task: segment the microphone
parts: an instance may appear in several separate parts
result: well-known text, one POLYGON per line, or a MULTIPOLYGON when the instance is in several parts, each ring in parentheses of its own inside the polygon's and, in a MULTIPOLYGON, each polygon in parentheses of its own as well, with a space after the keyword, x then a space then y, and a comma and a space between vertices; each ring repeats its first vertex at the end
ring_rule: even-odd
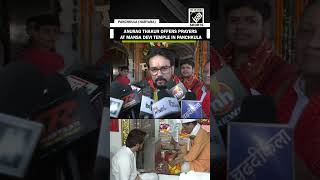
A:
POLYGON ((182 82, 180 82, 172 87, 172 83, 169 83, 170 82, 172 81, 169 81, 168 83, 168 86, 167 86, 169 90, 170 93, 176 98, 180 101, 183 99, 187 91, 187 90, 184 86, 182 82))
POLYGON ((70 145, 81 139, 81 137, 85 136, 92 132, 98 128, 98 122, 96 121, 97 115, 94 111, 93 107, 90 103, 90 99, 87 93, 84 89, 78 89, 80 90, 73 91, 64 96, 49 104, 45 107, 32 114, 30 119, 41 123, 45 125, 45 127, 40 140, 39 149, 39 158, 42 159, 56 153, 61 151, 70 145))
POLYGON ((144 118, 145 119, 153 118, 152 106, 154 102, 151 98, 148 97, 143 95, 141 100, 140 113, 140 117, 144 118))
POLYGON ((141 106, 137 105, 141 103, 141 101, 140 97, 137 91, 132 91, 131 93, 121 98, 122 101, 123 99, 123 105, 121 114, 127 114, 127 112, 131 113, 129 114, 130 118, 135 119, 136 117, 136 113, 134 112, 139 110, 137 108, 141 106))
POLYGON ((95 84, 81 78, 73 75, 68 75, 67 78, 68 81, 72 89, 72 90, 76 90, 84 87, 86 90, 89 96, 90 94, 90 97, 93 93, 94 92, 98 89, 98 86, 95 84))
POLYGON ((6 176, 22 178, 26 176, 25 175, 40 137, 43 126, 42 124, 23 119, 13 116, 0 113, 0 127, 1 131, 0 142, 0 174, 6 176))
POLYGON ((258 95, 254 96, 249 96, 245 97, 242 103, 240 108, 240 112, 239 116, 234 121, 243 122, 266 123, 276 123, 278 122, 276 116, 276 109, 273 98, 271 96, 261 95, 258 95))
POLYGON ((196 94, 192 92, 186 92, 185 96, 183 100, 197 100, 196 94))
POLYGON ((196 100, 196 96, 195 93, 189 92, 187 92, 184 99, 181 102, 181 117, 184 119, 199 119, 203 118, 202 102, 196 100))
POLYGON ((111 83, 110 90, 110 96, 117 99, 120 99, 125 96, 129 95, 132 91, 131 87, 129 85, 125 85, 118 82, 119 81, 114 81, 111 83))
POLYGON ((0 112, 3 113, 25 118, 38 106, 43 103, 44 100, 45 78, 42 73, 31 64, 20 61, 18 61, 9 64, 0 70, 0 112))
POLYGON ((139 96, 137 91, 132 91, 130 94, 125 96, 120 99, 123 100, 124 103, 123 104, 122 110, 125 111, 131 108, 132 108, 138 104, 141 103, 141 100, 139 96))
POLYGON ((170 95, 166 90, 160 90, 158 93, 158 101, 152 105, 152 112, 155 119, 159 118, 163 118, 165 117, 169 118, 174 117, 176 118, 176 114, 179 113, 180 115, 180 108, 178 100, 170 95))
POLYGON ((123 100, 121 100, 110 97, 110 117, 114 118, 118 118, 120 112, 123 105, 123 100))

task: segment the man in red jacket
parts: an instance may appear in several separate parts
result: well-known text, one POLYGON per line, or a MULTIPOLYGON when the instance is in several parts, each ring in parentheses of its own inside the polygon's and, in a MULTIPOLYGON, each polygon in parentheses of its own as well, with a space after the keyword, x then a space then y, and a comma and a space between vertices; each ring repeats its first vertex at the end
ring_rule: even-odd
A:
POLYGON ((115 79, 116 80, 120 82, 121 84, 128 85, 130 83, 130 79, 127 76, 129 72, 129 70, 128 66, 120 66, 119 68, 118 66, 119 74, 115 79))
POLYGON ((25 61, 32 64, 37 68, 45 75, 50 75, 57 72, 63 70, 64 66, 64 58, 55 52, 55 44, 59 34, 59 22, 57 18, 51 15, 41 15, 37 16, 27 19, 27 31, 30 37, 29 46, 20 56, 21 60, 25 61))
POLYGON ((296 61, 301 73, 289 80, 285 81, 276 93, 277 100, 278 118, 282 123, 286 123, 294 129, 294 149, 296 153, 297 165, 296 163, 298 177, 304 179, 320 178, 320 97, 320 1, 314 1, 304 12, 300 26, 297 33, 296 50, 296 61))

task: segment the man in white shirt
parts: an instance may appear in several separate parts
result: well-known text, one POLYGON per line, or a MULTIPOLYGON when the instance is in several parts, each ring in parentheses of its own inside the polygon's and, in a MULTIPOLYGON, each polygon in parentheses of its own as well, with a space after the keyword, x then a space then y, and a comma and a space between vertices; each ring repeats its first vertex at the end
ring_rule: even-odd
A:
POLYGON ((111 161, 111 169, 112 177, 116 180, 140 180, 140 177, 138 176, 138 172, 136 168, 136 158, 134 153, 139 151, 142 150, 145 136, 146 136, 146 132, 143 131, 138 129, 133 129, 129 134, 126 140, 126 145, 122 147, 121 148, 113 157, 111 161))

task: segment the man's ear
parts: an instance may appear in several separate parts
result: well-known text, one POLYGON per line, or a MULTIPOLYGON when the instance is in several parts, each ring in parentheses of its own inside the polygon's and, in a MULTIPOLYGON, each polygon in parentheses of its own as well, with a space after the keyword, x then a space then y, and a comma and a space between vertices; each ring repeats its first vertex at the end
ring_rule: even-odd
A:
POLYGON ((172 75, 174 75, 174 66, 170 67, 172 68, 172 75))

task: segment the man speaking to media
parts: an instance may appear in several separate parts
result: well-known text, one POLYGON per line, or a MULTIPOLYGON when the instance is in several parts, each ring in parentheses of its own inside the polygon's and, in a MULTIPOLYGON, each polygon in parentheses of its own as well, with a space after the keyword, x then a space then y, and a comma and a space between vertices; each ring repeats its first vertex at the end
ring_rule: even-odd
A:
POLYGON ((176 84, 180 83, 180 79, 174 74, 174 69, 175 61, 177 57, 175 53, 172 51, 168 49, 164 48, 155 48, 154 50, 153 48, 147 58, 148 69, 149 75, 146 79, 147 87, 151 89, 151 93, 147 94, 144 92, 147 96, 151 96, 150 98, 157 101, 158 99, 157 92, 161 89, 167 89, 167 82, 172 81, 176 84))

